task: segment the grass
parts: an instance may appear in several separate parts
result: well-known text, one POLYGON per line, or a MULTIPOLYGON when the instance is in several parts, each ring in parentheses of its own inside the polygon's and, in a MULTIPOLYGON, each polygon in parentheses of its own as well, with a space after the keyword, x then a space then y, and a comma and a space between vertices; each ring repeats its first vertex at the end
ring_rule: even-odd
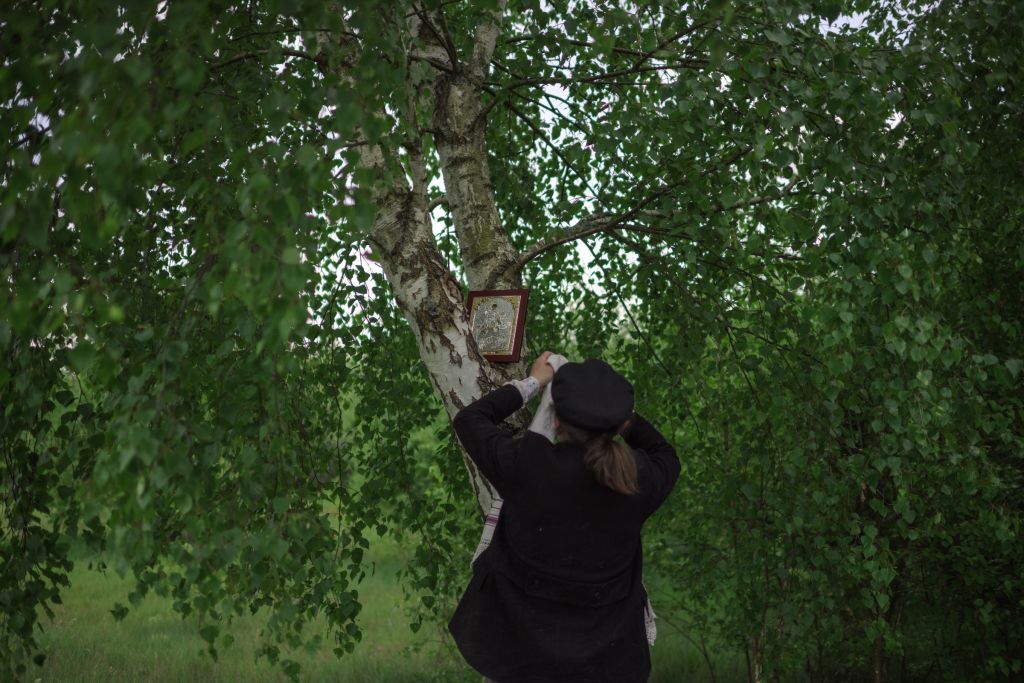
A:
MULTIPOLYGON (((119 623, 109 612, 115 602, 124 601, 131 581, 85 569, 83 562, 72 573, 70 586, 40 639, 48 659, 42 667, 30 669, 28 681, 88 683, 118 681, 156 683, 186 682, 275 682, 288 680, 280 670, 254 657, 261 621, 259 615, 236 620, 228 629, 236 640, 230 648, 222 649, 216 663, 207 655, 195 619, 183 619, 171 609, 170 600, 151 595, 119 623)), ((364 607, 358 619, 365 635, 353 654, 337 660, 326 646, 317 652, 285 653, 302 665, 302 681, 342 681, 354 683, 475 682, 482 680, 447 648, 441 631, 427 627, 414 635, 405 619, 402 591, 394 576, 405 561, 405 551, 389 538, 372 543, 368 558, 376 563, 376 571, 365 579, 359 590, 364 607)), ((675 683, 681 681, 711 681, 699 652, 661 620, 659 640, 652 650, 654 668, 651 683, 675 683)), ((743 680, 738 673, 718 671, 718 683, 743 680)))

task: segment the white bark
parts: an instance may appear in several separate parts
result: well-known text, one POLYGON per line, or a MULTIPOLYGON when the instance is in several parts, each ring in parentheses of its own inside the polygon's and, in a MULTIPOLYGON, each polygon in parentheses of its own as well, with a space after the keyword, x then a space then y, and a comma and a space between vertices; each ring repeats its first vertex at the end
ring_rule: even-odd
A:
POLYGON ((520 285, 518 272, 509 268, 516 262, 518 255, 502 229, 490 177, 485 140, 485 123, 481 102, 482 86, 496 43, 505 2, 501 0, 496 11, 475 29, 473 49, 469 62, 438 78, 434 90, 433 127, 449 206, 459 243, 468 286, 473 289, 512 288, 520 285))
MULTIPOLYGON (((398 304, 415 334, 421 358, 450 417, 495 385, 488 375, 485 360, 481 357, 471 334, 460 288, 438 251, 430 226, 426 198, 412 190, 404 193, 392 193, 380 203, 372 238, 379 252, 382 265, 398 304)), ((464 454, 464 461, 481 511, 488 510, 495 495, 493 488, 464 454)))
POLYGON ((433 124, 436 144, 440 158, 447 200, 458 239, 469 289, 509 288, 518 285, 518 274, 508 271, 518 256, 502 229, 491 183, 485 144, 485 128, 481 113, 480 81, 470 76, 458 74, 439 78, 436 90, 433 124))
MULTIPOLYGON (((439 252, 431 227, 425 165, 419 141, 409 142, 409 183, 399 178, 388 187, 381 185, 373 189, 377 212, 370 239, 378 251, 382 266, 399 306, 415 334, 421 358, 450 417, 466 405, 508 379, 522 376, 524 364, 491 364, 482 357, 471 334, 461 289, 439 252)), ((482 80, 498 37, 498 13, 475 30, 475 45, 468 65, 452 64, 453 47, 444 45, 432 18, 418 14, 408 21, 410 58, 431 62, 441 72, 432 84, 433 128, 446 189, 446 199, 457 233, 462 259, 470 289, 502 288, 519 286, 518 270, 513 267, 519 256, 502 230, 488 171, 481 103, 482 80)), ((482 514, 486 514, 496 493, 464 452, 463 457, 482 514)), ((386 165, 398 166, 394 151, 363 147, 360 165, 383 173, 386 165)))

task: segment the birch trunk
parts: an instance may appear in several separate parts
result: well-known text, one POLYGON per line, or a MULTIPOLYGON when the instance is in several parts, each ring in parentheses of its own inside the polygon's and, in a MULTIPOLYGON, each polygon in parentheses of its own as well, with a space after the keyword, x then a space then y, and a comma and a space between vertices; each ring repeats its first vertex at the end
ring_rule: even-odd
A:
MULTIPOLYGON (((379 251, 382 267, 399 306, 415 334, 421 358, 434 386, 450 417, 497 384, 489 375, 486 360, 482 358, 472 337, 460 286, 448 269, 437 248, 432 231, 425 197, 411 190, 400 193, 393 192, 378 205, 378 213, 371 239, 379 251)), ((470 460, 462 454, 480 508, 485 513, 490 507, 495 491, 470 460)))
POLYGON ((485 144, 485 124, 481 113, 480 80, 469 74, 439 77, 436 90, 433 124, 448 203, 459 242, 469 288, 474 290, 519 287, 518 273, 510 270, 519 256, 502 229, 491 183, 485 144))
MULTIPOLYGON (((413 140, 406 146, 408 179, 373 190, 377 211, 370 239, 378 251, 382 268, 399 306, 414 332, 422 361, 450 418, 466 405, 507 380, 523 376, 525 363, 491 364, 481 356, 471 333, 462 290, 440 254, 433 233, 427 196, 428 178, 420 140, 413 140)), ((476 29, 473 52, 466 64, 452 64, 435 31, 425 25, 425 15, 410 16, 407 25, 413 50, 451 68, 448 72, 435 77, 426 100, 433 108, 433 132, 446 192, 469 289, 509 288, 521 286, 516 265, 519 256, 502 230, 487 164, 484 118, 481 109, 482 85, 498 33, 497 13, 476 29)), ((463 458, 481 513, 486 514, 497 493, 464 452, 463 458)), ((396 152, 374 147, 364 149, 360 164, 380 172, 387 166, 399 167, 396 152)), ((413 106, 421 93, 410 93, 413 106)))

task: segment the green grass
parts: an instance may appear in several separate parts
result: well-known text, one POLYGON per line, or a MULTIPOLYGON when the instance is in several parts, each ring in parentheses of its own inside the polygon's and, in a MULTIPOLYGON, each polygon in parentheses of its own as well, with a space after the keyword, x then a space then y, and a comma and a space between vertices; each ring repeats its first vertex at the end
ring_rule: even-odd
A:
MULTIPOLYGON (((289 680, 278 669, 255 657, 261 623, 260 615, 236 620, 228 629, 235 639, 233 646, 222 650, 216 663, 206 653, 195 619, 183 619, 172 611, 169 599, 149 596, 120 623, 109 612, 116 601, 124 602, 131 580, 87 570, 82 562, 71 575, 72 583, 40 639, 48 658, 43 667, 30 669, 27 681, 80 683, 121 681, 155 683, 186 682, 256 682, 289 680)), ((302 664, 302 681, 342 681, 354 683, 410 683, 415 681, 476 682, 481 680, 451 650, 441 631, 427 626, 417 635, 410 630, 404 613, 403 596, 394 576, 406 560, 404 550, 388 538, 372 543, 368 559, 376 563, 376 571, 365 579, 359 589, 364 608, 357 620, 364 631, 363 641, 352 654, 337 660, 326 646, 317 652, 294 652, 285 654, 302 664)), ((710 681, 704 661, 694 648, 662 620, 658 642, 651 651, 654 664, 653 682, 710 681)), ((742 680, 738 673, 718 671, 718 683, 742 680)))

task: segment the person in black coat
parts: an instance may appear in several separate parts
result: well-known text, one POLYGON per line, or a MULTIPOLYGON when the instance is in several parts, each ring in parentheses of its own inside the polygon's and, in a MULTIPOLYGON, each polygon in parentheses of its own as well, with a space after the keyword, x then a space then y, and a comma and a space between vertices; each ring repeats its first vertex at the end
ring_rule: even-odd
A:
POLYGON ((505 500, 492 542, 473 562, 473 576, 448 626, 466 662, 496 683, 625 683, 647 681, 651 669, 644 619, 646 596, 642 584, 641 529, 646 519, 662 504, 678 480, 680 465, 674 449, 648 421, 633 412, 633 386, 605 362, 597 360, 564 364, 556 374, 544 352, 534 363, 529 378, 497 388, 460 411, 454 419, 455 432, 473 461, 505 500), (517 439, 497 427, 549 381, 555 410, 557 443, 531 431, 517 439), (627 445, 614 441, 621 434, 627 445))

